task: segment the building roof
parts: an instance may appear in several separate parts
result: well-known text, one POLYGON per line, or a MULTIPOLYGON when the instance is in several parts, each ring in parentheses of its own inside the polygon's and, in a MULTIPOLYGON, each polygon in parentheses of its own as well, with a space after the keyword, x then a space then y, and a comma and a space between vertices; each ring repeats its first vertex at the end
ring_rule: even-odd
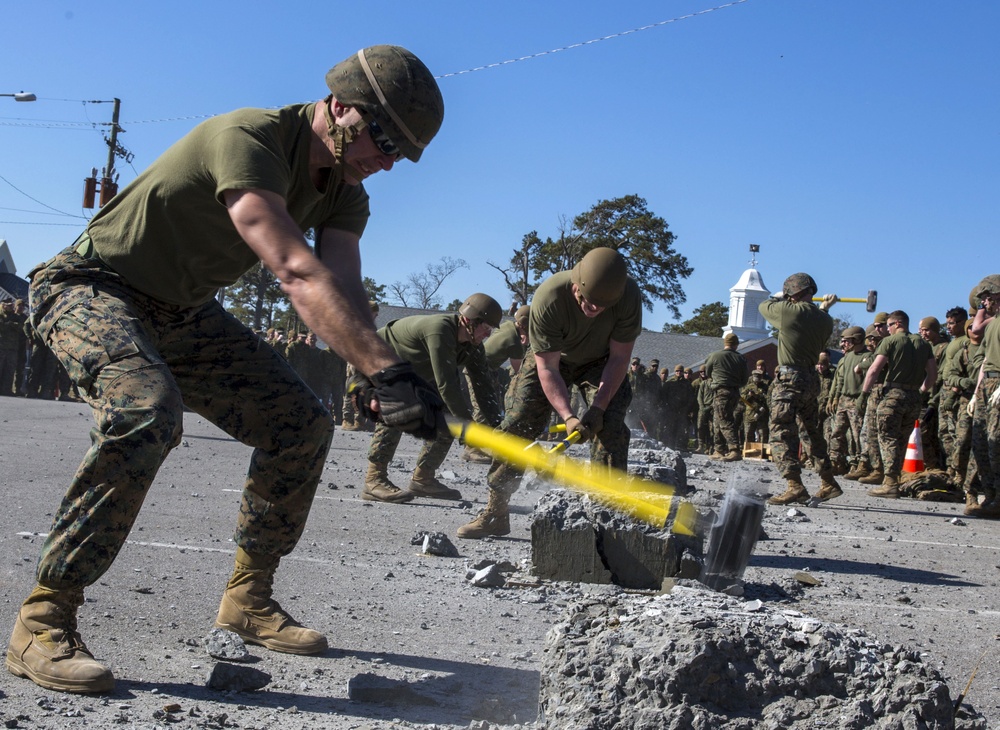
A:
POLYGON ((23 299, 28 299, 28 282, 15 274, 6 272, 0 272, 0 301, 6 300, 23 299))

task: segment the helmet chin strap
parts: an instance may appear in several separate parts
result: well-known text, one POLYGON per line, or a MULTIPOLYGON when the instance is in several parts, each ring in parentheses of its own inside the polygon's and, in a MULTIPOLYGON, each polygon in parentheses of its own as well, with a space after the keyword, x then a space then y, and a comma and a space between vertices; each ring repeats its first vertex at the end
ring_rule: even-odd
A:
MULTIPOLYGON (((367 128, 367 123, 363 118, 355 124, 350 126, 343 126, 337 123, 330 110, 331 95, 326 98, 323 103, 328 130, 328 134, 334 145, 333 153, 337 163, 356 171, 355 167, 346 161, 346 153, 348 145, 357 139, 360 134, 367 128)), ((356 170, 361 180, 365 177, 360 170, 356 170)))

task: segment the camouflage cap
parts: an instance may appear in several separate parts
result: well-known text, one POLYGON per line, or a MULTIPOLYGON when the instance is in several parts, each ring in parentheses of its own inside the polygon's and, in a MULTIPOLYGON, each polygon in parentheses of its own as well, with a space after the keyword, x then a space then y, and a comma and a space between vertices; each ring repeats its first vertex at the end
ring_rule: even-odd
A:
POLYGON ((980 299, 985 294, 991 294, 1000 293, 1000 274, 988 275, 982 279, 973 291, 974 295, 980 299))
POLYGON ((658 359, 652 359, 650 362, 651 366, 658 366, 660 362, 658 359))
POLYGON ((636 364, 641 364, 641 361, 639 357, 633 357, 631 361, 631 364, 635 365, 636 364))
POLYGON ((677 372, 683 372, 684 370, 684 366, 680 364, 679 364, 675 366, 674 371, 677 372))
POLYGON ((692 374, 693 372, 693 371, 690 367, 684 369, 685 374, 692 374))
POLYGON ((805 291, 810 291, 809 297, 815 295, 818 290, 815 280, 808 274, 803 272, 799 272, 788 276, 783 284, 783 291, 784 295, 790 297, 805 291))

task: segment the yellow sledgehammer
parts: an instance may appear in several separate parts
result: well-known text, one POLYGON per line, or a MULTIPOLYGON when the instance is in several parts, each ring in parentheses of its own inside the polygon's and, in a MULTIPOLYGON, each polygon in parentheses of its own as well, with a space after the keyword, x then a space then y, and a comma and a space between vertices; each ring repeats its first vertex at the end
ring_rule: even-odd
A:
POLYGON ((446 416, 447 425, 452 436, 468 446, 482 450, 520 469, 531 469, 564 486, 586 494, 596 500, 659 528, 666 526, 668 519, 673 516, 672 532, 693 537, 697 534, 698 513, 693 504, 674 497, 674 487, 636 478, 623 471, 607 466, 585 465, 561 453, 569 444, 579 439, 579 434, 575 432, 548 451, 538 448, 531 448, 532 442, 514 435, 496 431, 491 427, 446 416))

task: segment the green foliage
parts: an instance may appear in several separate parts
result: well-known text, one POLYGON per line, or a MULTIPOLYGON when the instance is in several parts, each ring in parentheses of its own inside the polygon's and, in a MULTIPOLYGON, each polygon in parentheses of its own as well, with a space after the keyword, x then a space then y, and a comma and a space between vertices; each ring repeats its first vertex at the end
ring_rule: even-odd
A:
POLYGON ((259 261, 232 285, 220 293, 220 300, 229 312, 246 325, 255 330, 262 330, 276 325, 275 319, 286 311, 291 309, 290 302, 282 290, 275 276, 259 261))
POLYGON ((571 269, 589 250, 602 246, 616 249, 626 258, 630 275, 639 285, 645 309, 651 310, 655 301, 663 302, 679 318, 678 305, 687 301, 679 280, 689 277, 693 271, 685 257, 674 250, 675 237, 664 219, 650 212, 644 199, 635 194, 619 198, 600 201, 589 210, 575 217, 571 224, 561 219, 559 237, 542 240, 536 230, 524 236, 520 249, 515 250, 508 268, 489 263, 504 275, 508 289, 519 303, 528 302, 539 282, 551 274, 571 269))
POLYGON ((377 302, 381 304, 386 301, 385 296, 386 285, 378 285, 372 277, 363 276, 363 286, 367 294, 369 300, 377 302))
POLYGON ((717 301, 703 305, 695 309, 691 318, 679 324, 664 324, 662 332, 705 336, 710 337, 721 337, 723 327, 728 323, 729 307, 721 301, 717 301))

